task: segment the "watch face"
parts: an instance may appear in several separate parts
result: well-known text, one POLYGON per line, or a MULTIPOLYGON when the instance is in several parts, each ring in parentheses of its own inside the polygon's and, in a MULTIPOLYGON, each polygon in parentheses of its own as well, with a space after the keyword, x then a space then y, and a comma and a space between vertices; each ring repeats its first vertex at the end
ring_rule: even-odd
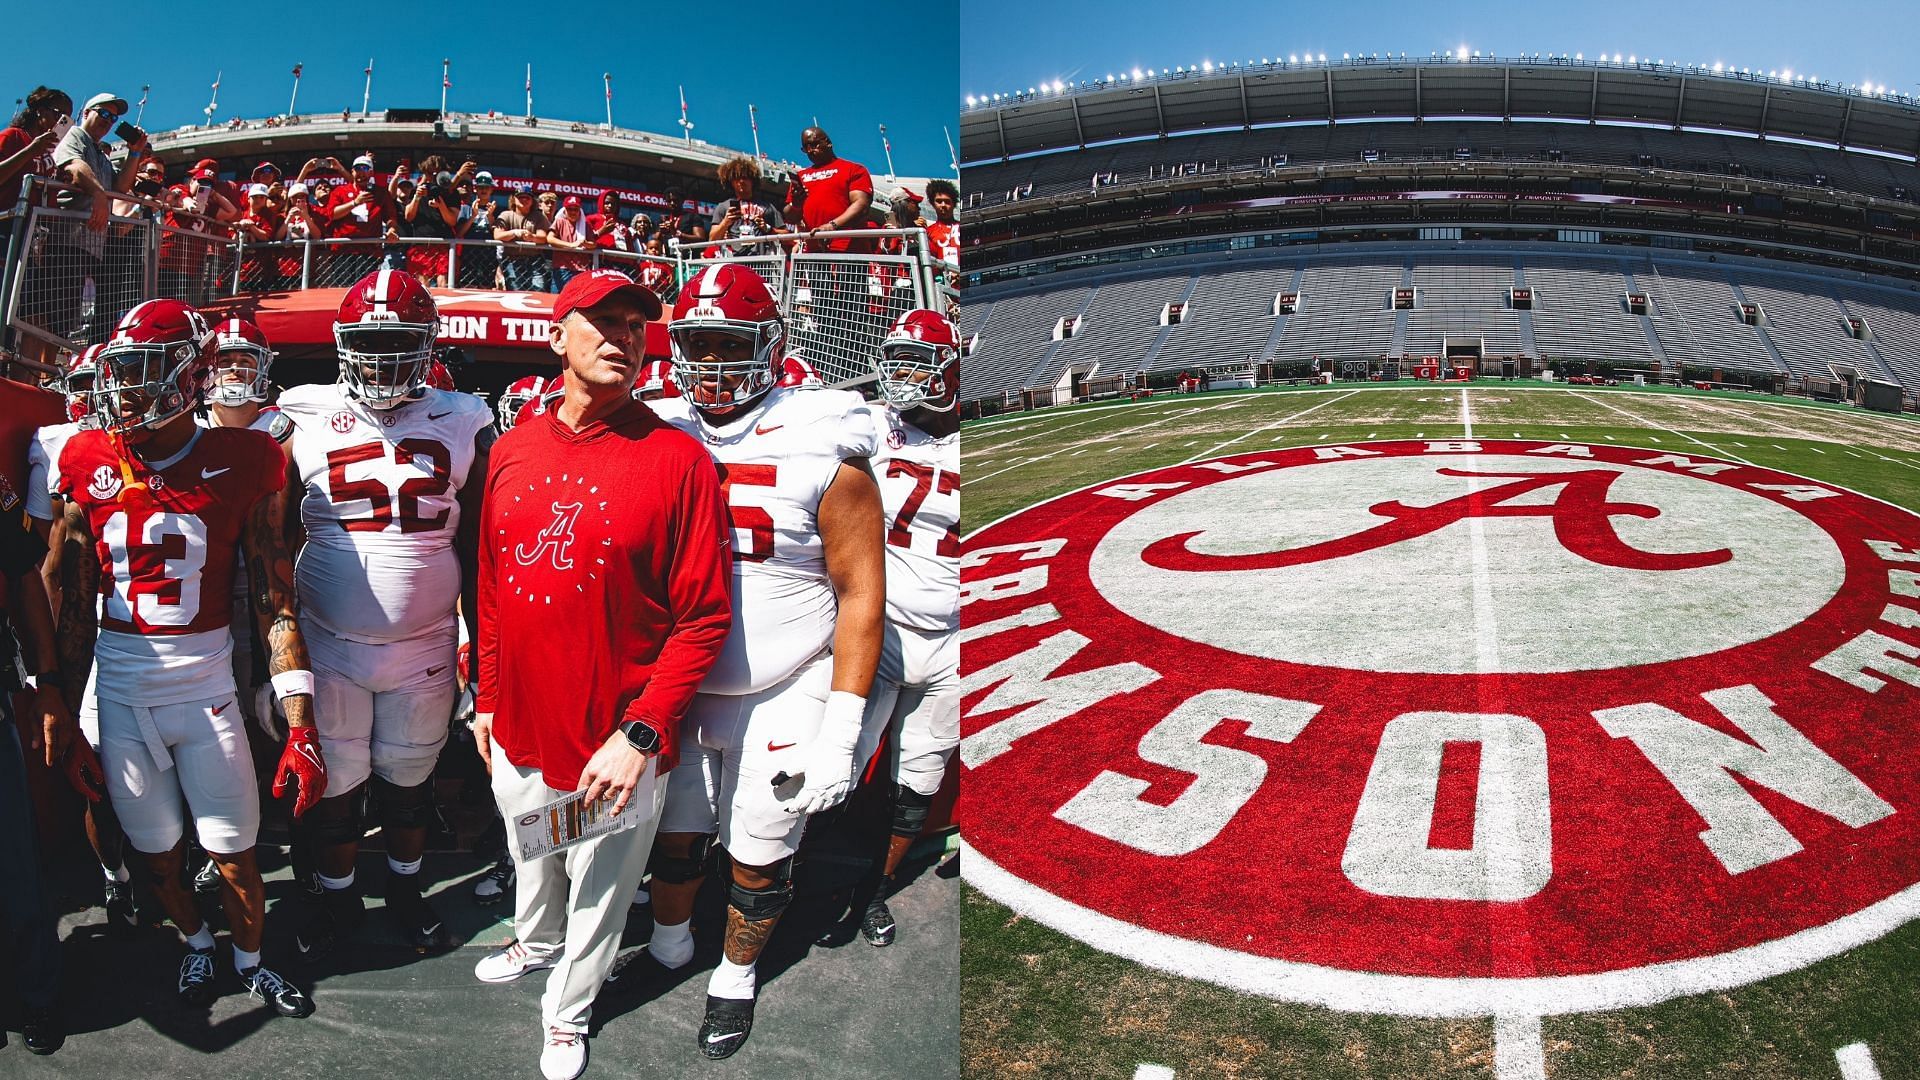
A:
POLYGON ((640 721, 629 721, 622 725, 622 732, 630 743, 638 750, 644 753, 653 753, 659 749, 660 739, 658 733, 640 721))

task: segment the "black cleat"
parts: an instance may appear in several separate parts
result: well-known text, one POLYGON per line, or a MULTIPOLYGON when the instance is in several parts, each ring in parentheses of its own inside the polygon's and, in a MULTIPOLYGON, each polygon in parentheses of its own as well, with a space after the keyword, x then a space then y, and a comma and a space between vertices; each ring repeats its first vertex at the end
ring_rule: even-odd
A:
POLYGON ((56 1007, 29 1008, 25 1010, 22 1028, 26 1048, 35 1055, 49 1055, 60 1049, 65 1039, 65 1026, 56 1007))
POLYGON ((473 891, 474 903, 484 906, 497 904, 511 897, 516 878, 515 866, 510 858, 503 855, 495 864, 476 884, 473 891))
POLYGON ((311 915, 295 934, 295 944, 301 961, 307 963, 317 962, 331 953, 343 939, 352 935, 364 921, 364 901, 356 888, 327 890, 313 907, 311 915))
POLYGON ((218 894, 222 888, 223 880, 217 863, 210 857, 194 876, 192 888, 195 894, 204 896, 218 894))
POLYGON ((886 947, 894 941, 896 930, 896 923, 884 899, 876 895, 869 903, 862 917, 860 925, 860 933, 869 945, 876 947, 886 947))
POLYGON ((261 1000, 278 1015, 293 1018, 304 1018, 314 1011, 314 1004, 304 993, 280 976, 263 966, 257 966, 238 973, 252 996, 261 1000))
POLYGON ((705 1015, 697 1033, 701 1053, 709 1060, 720 1060, 731 1056, 743 1046, 752 1027, 755 999, 724 999, 708 995, 705 1015))
POLYGON ((211 1004, 215 996, 215 973, 214 954, 212 948, 205 950, 189 950, 182 959, 178 974, 177 993, 191 1007, 204 1008, 211 1004))
POLYGON ((443 922, 433 908, 421 895, 416 875, 403 875, 389 873, 385 897, 386 907, 411 945, 421 954, 444 948, 449 942, 449 934, 443 922))
POLYGON ((117 938, 130 937, 140 929, 140 923, 138 914, 133 898, 131 882, 107 881, 104 886, 104 905, 107 918, 106 923, 109 934, 117 938))

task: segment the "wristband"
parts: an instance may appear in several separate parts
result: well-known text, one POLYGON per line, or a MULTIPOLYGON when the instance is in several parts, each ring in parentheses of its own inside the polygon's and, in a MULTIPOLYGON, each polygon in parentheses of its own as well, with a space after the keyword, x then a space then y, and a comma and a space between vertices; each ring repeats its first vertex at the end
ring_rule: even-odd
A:
POLYGON ((276 699, 282 701, 291 696, 301 694, 312 695, 314 690, 314 678, 311 670, 292 670, 273 675, 271 679, 276 699))

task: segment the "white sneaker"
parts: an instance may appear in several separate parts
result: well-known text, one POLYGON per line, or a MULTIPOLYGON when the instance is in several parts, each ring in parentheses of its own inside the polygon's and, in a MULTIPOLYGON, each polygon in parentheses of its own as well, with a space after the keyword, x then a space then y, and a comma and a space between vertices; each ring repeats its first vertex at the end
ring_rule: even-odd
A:
POLYGON ((489 953, 476 964, 475 975, 481 981, 491 983, 504 983, 513 981, 532 971, 553 967, 559 958, 558 953, 549 955, 537 954, 529 950, 517 941, 513 941, 505 948, 489 953))
POLYGON ((587 1061, 587 1039, 583 1033, 550 1028, 540 1058, 541 1073, 546 1080, 575 1080, 584 1073, 587 1061))

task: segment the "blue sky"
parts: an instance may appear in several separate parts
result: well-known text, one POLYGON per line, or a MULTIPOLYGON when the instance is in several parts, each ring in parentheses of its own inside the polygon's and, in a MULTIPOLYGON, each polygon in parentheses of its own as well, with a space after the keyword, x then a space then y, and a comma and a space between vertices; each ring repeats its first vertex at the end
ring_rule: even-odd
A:
POLYGON ((1033 4, 1027 0, 966 0, 961 26, 961 96, 1027 89, 1046 81, 1098 78, 1150 65, 1156 68, 1308 52, 1339 58, 1342 52, 1420 55, 1462 47, 1509 56, 1523 52, 1620 53, 1684 63, 1721 62, 1762 71, 1784 69, 1846 84, 1869 80, 1909 94, 1920 93, 1920 56, 1915 55, 1917 8, 1912 1, 1843 2, 1694 0, 1494 3, 1477 0, 1262 2, 1239 0, 1033 4))
POLYGON ((221 73, 218 119, 269 116, 287 110, 294 63, 304 64, 297 107, 303 112, 359 110, 368 58, 375 58, 371 108, 439 106, 442 57, 452 59, 451 111, 523 113, 527 62, 532 61, 536 114, 597 123, 606 115, 601 73, 612 73, 616 125, 679 135, 678 86, 684 83, 695 137, 750 150, 749 103, 757 106, 761 148, 777 157, 800 161, 799 132, 817 116, 843 156, 886 171, 879 125, 885 124, 899 175, 951 175, 943 128, 956 128, 958 50, 951 6, 932 5, 899 29, 874 22, 885 11, 866 5, 818 0, 803 5, 741 2, 713 7, 581 2, 530 5, 520 17, 504 4, 292 3, 256 9, 230 3, 152 5, 109 1, 87 5, 15 4, 8 11, 7 106, 40 83, 66 89, 78 102, 104 88, 137 102, 142 84, 152 85, 144 126, 157 131, 203 121, 216 72, 221 73), (387 29, 341 33, 328 27, 382 25, 387 29), (290 27, 281 16, 298 11, 306 22, 290 27), (428 27, 422 14, 440 14, 440 25, 428 27), (907 40, 884 44, 891 32, 907 40))

